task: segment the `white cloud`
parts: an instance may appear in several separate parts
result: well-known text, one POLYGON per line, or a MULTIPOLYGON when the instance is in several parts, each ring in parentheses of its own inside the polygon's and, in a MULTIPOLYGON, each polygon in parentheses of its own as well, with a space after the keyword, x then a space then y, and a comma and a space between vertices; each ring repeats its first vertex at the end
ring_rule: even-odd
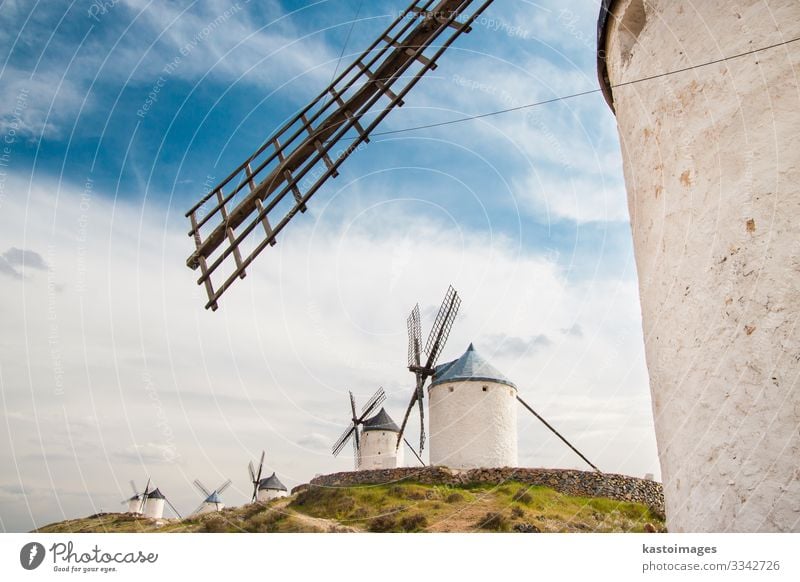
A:
MULTIPOLYGON (((245 463, 266 448, 268 465, 289 487, 320 473, 349 469, 352 461, 346 454, 334 460, 328 449, 347 423, 347 389, 354 390, 360 403, 382 384, 388 393, 387 410, 398 420, 409 397, 410 375, 405 369, 405 318, 416 300, 422 305, 424 333, 448 284, 452 282, 463 296, 463 306, 441 361, 459 356, 471 340, 495 366, 517 382, 523 394, 605 470, 639 474, 657 471, 635 285, 634 280, 568 282, 558 265, 499 236, 415 218, 403 200, 344 210, 345 222, 324 211, 297 220, 222 300, 218 313, 203 311, 203 293, 183 264, 191 244, 182 221, 165 220, 163 208, 107 199, 40 182, 33 186, 30 199, 8 199, 0 220, 0 246, 37 249, 49 267, 22 280, 1 277, 0 360, 6 419, 16 427, 0 436, 2 464, 20 471, 5 474, 0 485, 52 489, 57 503, 29 498, 32 513, 3 514, 4 528, 15 529, 110 507, 127 495, 127 480, 153 478, 179 508, 194 506, 193 478, 235 480, 226 502, 243 503, 249 495, 245 463), (553 342, 524 353, 505 351, 491 339, 498 336, 528 338, 541 334, 553 342), (97 419, 79 428, 73 419, 97 419), (62 429, 46 418, 64 418, 62 429), (38 211, 24 220, 27 204, 38 211), (165 462, 164 451, 174 454, 173 462, 165 462), (578 326, 583 335, 563 333, 578 326)), ((540 466, 582 465, 520 411, 522 460, 540 466)), ((9 190, 24 192, 28 186, 11 177, 9 190)))

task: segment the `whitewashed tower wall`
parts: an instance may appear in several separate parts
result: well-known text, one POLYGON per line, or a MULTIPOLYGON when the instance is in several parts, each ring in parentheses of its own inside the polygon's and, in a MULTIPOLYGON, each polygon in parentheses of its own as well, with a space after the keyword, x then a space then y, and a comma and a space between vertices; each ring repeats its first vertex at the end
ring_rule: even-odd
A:
MULTIPOLYGON (((800 332, 800 46, 796 43, 670 76, 613 89, 613 100, 620 137, 640 292, 646 354, 670 531, 800 531, 800 387, 800 332)), ((800 36, 800 3, 796 0, 705 0, 698 2, 667 0, 620 0, 613 2, 604 45, 611 86, 740 53, 800 36)))

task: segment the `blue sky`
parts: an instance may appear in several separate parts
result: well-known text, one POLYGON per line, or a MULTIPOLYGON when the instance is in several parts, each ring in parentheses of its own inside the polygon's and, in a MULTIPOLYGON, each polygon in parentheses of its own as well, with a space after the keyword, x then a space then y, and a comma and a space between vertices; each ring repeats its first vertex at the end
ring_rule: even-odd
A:
MULTIPOLYGON (((218 313, 204 312, 201 292, 183 261, 192 249, 183 214, 206 186, 226 176, 277 127, 316 94, 405 7, 403 1, 238 2, 225 0, 159 3, 137 0, 53 3, 4 1, 0 34, 0 131, 11 147, 0 176, 0 289, 4 296, 0 380, 8 437, 0 455, 15 471, 0 477, 0 528, 13 531, 107 507, 126 494, 128 479, 150 473, 185 506, 195 502, 190 480, 232 477, 231 504, 248 496, 243 467, 264 447, 283 481, 292 486, 322 472, 347 469, 351 460, 330 458, 329 447, 342 430, 348 388, 365 398, 383 384, 391 416, 400 417, 409 393, 404 365, 405 316, 417 300, 429 317, 450 282, 460 290, 465 305, 444 357, 458 357, 470 341, 522 388, 522 392, 606 470, 633 474, 658 473, 626 201, 614 118, 599 93, 537 108, 441 127, 374 137, 370 145, 347 160, 339 177, 324 187, 276 245, 259 257, 248 278, 229 291, 218 313)), ((497 1, 379 128, 383 132, 448 120, 596 88, 594 41, 596 2, 497 1)), ((537 466, 582 466, 539 428, 521 415, 520 463, 537 466)))

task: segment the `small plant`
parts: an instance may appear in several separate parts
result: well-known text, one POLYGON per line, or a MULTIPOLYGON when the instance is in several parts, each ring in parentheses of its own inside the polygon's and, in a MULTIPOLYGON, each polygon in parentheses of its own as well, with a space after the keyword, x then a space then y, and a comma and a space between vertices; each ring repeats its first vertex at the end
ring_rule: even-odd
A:
POLYGON ((278 523, 284 520, 287 516, 286 514, 279 511, 266 511, 253 517, 246 526, 245 529, 250 532, 261 533, 274 532, 278 523))
POLYGON ((516 519, 524 517, 525 513, 523 509, 522 508, 518 506, 513 506, 511 512, 511 516, 516 519))
POLYGON ((400 527, 407 532, 416 532, 424 530, 428 525, 426 516, 419 514, 412 514, 402 518, 400 522, 400 527))
POLYGON ((376 532, 380 533, 392 531, 396 528, 396 520, 390 515, 381 515, 371 520, 367 529, 371 532, 376 532))
POLYGON ((456 492, 453 492, 446 497, 445 500, 448 503, 455 503, 460 502, 464 500, 464 496, 460 493, 456 492))
POLYGON ((531 503, 533 500, 532 496, 524 489, 520 489, 511 497, 515 501, 527 504, 531 503))
POLYGON ((226 521, 222 517, 218 516, 214 516, 204 521, 201 531, 208 533, 222 533, 226 531, 226 521))
POLYGON ((489 512, 476 523, 476 527, 490 531, 509 531, 509 524, 507 518, 502 513, 496 512, 489 512))
POLYGON ((394 485, 388 488, 388 494, 395 497, 404 497, 404 489, 402 486, 398 485, 394 485))

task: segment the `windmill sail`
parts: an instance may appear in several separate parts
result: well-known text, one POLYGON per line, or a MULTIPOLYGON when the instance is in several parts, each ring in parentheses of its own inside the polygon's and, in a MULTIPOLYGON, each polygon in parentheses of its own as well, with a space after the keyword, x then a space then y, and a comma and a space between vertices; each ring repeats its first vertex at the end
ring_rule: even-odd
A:
POLYGON ((233 172, 201 199, 186 213, 196 248, 186 261, 188 266, 201 272, 197 282, 205 287, 208 298, 205 307, 216 311, 220 296, 239 278, 244 278, 249 265, 267 246, 276 244, 276 237, 294 216, 305 211, 309 200, 329 178, 337 177, 339 165, 363 144, 368 142, 370 134, 394 107, 402 106, 404 97, 428 71, 434 69, 439 58, 460 35, 471 30, 470 25, 493 1, 485 0, 468 15, 473 0, 414 0, 373 43, 322 92, 271 136, 233 172), (212 277, 221 284, 212 285, 212 277))
POLYGON ((361 464, 361 446, 359 428, 370 415, 385 401, 386 397, 385 392, 381 386, 362 408, 360 416, 356 414, 356 408, 355 399, 351 391, 349 392, 351 412, 352 413, 350 424, 335 443, 332 448, 332 453, 335 457, 342 451, 348 440, 352 438, 354 453, 354 463, 357 470, 361 464))
POLYGON ((420 334, 419 311, 417 304, 409 317, 407 322, 409 333, 409 346, 408 350, 409 368, 415 375, 415 388, 403 419, 397 439, 397 448, 400 447, 408 420, 415 404, 417 404, 419 411, 420 430, 419 453, 423 451, 425 440, 424 417, 424 385, 428 377, 434 374, 434 367, 447 341, 454 321, 461 303, 461 299, 455 289, 451 285, 446 293, 428 337, 425 348, 425 352, 428 356, 424 366, 420 366, 419 343, 420 334))

